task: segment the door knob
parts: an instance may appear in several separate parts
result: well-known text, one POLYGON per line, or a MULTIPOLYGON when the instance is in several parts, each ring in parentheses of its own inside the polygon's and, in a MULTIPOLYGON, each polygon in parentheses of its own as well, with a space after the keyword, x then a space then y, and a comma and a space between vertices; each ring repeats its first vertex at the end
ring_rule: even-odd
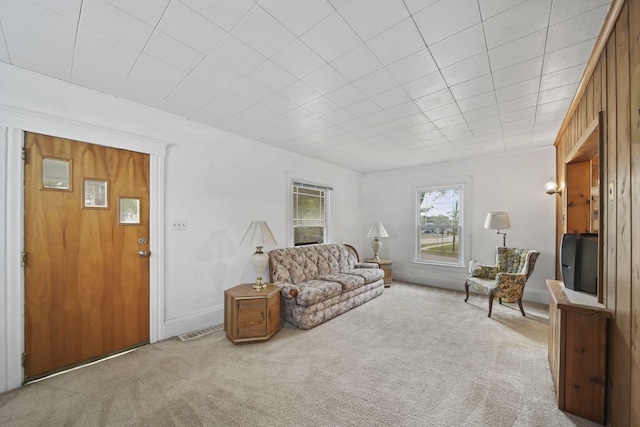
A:
POLYGON ((138 255, 141 257, 149 257, 150 255, 150 251, 140 250, 139 252, 138 250, 138 255))

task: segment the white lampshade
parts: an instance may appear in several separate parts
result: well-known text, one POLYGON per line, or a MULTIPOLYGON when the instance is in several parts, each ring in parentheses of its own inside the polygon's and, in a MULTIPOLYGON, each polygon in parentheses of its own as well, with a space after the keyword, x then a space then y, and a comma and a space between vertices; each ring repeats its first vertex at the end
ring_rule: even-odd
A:
POLYGON ((494 229, 498 230, 503 229, 510 229, 511 227, 509 218, 508 213, 504 212, 488 212, 485 223, 483 228, 490 229, 494 229))
POLYGON ((257 247, 272 246, 277 244, 275 239, 267 223, 262 220, 257 220, 252 222, 241 243, 241 247, 257 247))
POLYGON ((382 223, 380 222, 376 222, 378 223, 373 223, 369 230, 367 234, 367 237, 389 237, 389 236, 382 223))
POLYGON ((390 237, 381 222, 376 222, 378 223, 373 223, 369 230, 367 234, 368 237, 375 237, 371 244, 374 254, 373 260, 380 260, 378 253, 382 244, 379 239, 379 237, 390 237))
POLYGON ((254 288, 259 290, 265 288, 266 286, 262 279, 262 275, 266 267, 268 260, 268 256, 261 250, 265 246, 272 246, 277 244, 275 239, 269 227, 265 221, 260 220, 252 222, 241 243, 241 247, 256 247, 256 251, 252 256, 251 261, 257 276, 256 284, 252 284, 254 288))

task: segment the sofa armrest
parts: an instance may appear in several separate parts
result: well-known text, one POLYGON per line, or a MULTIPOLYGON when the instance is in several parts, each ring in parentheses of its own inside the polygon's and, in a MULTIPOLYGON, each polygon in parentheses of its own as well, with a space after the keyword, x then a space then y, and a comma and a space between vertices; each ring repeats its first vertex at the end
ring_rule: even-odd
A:
POLYGON ((288 283, 282 282, 273 283, 281 288, 281 296, 284 298, 292 299, 296 297, 300 290, 298 286, 288 283))
POLYGON ((355 264, 354 263, 354 268, 364 268, 364 269, 368 268, 372 268, 376 269, 379 268, 379 265, 375 263, 359 262, 355 264))
POLYGON ((492 265, 487 265, 481 264, 474 260, 471 260, 469 264, 469 273, 474 277, 486 279, 495 279, 497 274, 499 274, 498 266, 492 265))

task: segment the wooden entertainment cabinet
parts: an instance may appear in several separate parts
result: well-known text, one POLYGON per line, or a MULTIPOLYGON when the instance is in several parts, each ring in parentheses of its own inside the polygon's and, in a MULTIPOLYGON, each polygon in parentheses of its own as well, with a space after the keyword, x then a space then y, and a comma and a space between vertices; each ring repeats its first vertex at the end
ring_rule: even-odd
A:
POLYGON ((611 314, 603 305, 598 303, 595 296, 579 293, 565 288, 562 282, 555 280, 547 280, 547 285, 550 291, 548 353, 549 362, 556 389, 556 395, 559 409, 602 424, 605 420, 606 357, 607 347, 607 324, 611 314))

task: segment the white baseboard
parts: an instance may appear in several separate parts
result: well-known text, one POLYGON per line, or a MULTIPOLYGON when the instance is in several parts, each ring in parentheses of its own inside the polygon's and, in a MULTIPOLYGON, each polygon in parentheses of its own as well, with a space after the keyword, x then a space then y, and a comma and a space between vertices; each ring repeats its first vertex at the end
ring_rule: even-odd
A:
MULTIPOLYGON (((460 291, 464 291, 464 279, 445 277, 427 277, 423 275, 400 273, 394 272, 394 278, 400 281, 441 288, 460 291)), ((547 305, 549 302, 549 295, 548 291, 533 289, 527 289, 525 286, 525 291, 523 297, 523 301, 533 302, 547 305)))
POLYGON ((194 331, 221 324, 224 322, 224 305, 220 305, 210 309, 202 311, 182 317, 169 320, 165 322, 164 329, 164 336, 160 339, 166 339, 194 331))

